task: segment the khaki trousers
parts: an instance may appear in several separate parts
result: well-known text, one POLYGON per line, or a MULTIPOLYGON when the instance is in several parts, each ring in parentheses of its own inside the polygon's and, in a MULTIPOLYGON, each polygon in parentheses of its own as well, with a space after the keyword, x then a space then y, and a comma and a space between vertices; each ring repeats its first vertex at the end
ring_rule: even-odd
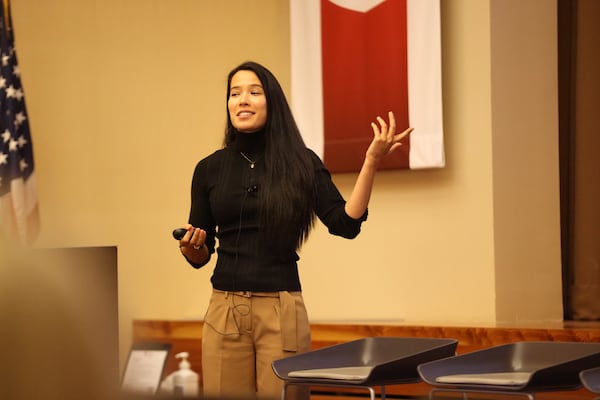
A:
MULTIPOLYGON (((301 292, 226 292, 213 290, 204 322, 202 341, 202 366, 204 399, 280 399, 284 382, 274 374, 271 364, 275 360, 298 354, 310 350, 310 328, 307 314, 301 292)), ((308 398, 308 390, 300 387, 289 387, 286 398, 308 398)))

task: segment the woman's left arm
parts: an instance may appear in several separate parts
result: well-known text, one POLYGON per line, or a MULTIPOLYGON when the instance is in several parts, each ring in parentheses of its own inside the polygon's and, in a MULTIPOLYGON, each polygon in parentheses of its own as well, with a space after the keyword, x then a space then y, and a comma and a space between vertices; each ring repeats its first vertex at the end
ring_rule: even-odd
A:
POLYGON ((358 219, 365 213, 370 199, 376 171, 377 171, 380 161, 387 155, 394 151, 402 145, 401 140, 412 132, 413 128, 409 128, 399 134, 396 134, 396 125, 394 113, 388 112, 389 124, 382 118, 377 116, 378 125, 372 121, 371 125, 374 135, 373 140, 366 152, 364 161, 351 194, 345 206, 345 210, 348 215, 353 218, 358 219))

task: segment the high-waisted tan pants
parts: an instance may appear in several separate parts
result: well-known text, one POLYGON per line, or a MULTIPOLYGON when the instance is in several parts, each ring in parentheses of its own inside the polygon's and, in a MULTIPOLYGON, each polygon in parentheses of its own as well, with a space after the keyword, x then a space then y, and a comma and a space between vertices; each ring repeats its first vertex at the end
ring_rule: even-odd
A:
MULTIPOLYGON (((273 372, 271 364, 275 360, 310 351, 310 328, 307 314, 301 292, 225 292, 213 290, 204 322, 202 341, 202 366, 204 399, 211 399, 281 399, 283 383, 273 372)), ((296 387, 289 387, 286 398, 308 398, 308 390, 296 387)))

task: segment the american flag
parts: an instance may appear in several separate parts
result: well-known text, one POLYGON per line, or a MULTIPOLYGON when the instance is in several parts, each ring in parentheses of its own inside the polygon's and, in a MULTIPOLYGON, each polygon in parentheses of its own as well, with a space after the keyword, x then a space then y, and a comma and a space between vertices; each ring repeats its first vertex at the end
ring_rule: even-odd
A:
POLYGON ((0 243, 10 241, 29 246, 35 240, 39 231, 38 205, 35 185, 33 151, 28 119, 14 44, 14 35, 10 13, 10 6, 7 0, 3 0, 3 5, 0 9, 0 243))

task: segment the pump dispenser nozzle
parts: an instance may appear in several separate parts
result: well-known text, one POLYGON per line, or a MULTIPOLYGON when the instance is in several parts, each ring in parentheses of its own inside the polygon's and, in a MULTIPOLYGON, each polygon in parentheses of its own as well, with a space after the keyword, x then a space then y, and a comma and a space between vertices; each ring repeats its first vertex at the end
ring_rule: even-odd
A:
POLYGON ((175 355, 175 358, 181 359, 181 361, 179 364, 179 369, 190 369, 190 364, 188 360, 186 359, 189 357, 189 353, 187 352, 180 352, 175 355))

